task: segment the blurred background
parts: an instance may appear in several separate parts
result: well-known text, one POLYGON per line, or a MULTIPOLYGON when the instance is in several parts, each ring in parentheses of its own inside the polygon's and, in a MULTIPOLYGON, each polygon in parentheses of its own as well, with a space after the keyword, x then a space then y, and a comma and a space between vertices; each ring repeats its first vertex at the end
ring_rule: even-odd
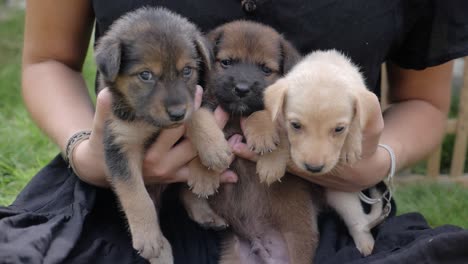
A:
MULTIPOLYGON (((48 140, 36 126, 32 123, 22 102, 20 77, 21 73, 21 56, 23 36, 25 0, 0 0, 0 156, 0 205, 9 205, 32 177, 59 152, 58 148, 48 140)), ((468 174, 468 161, 466 157, 466 144, 468 121, 467 109, 460 109, 460 105, 468 106, 468 90, 465 95, 459 96, 463 86, 463 59, 456 61, 454 73, 452 104, 450 115, 453 119, 448 126, 447 135, 440 149, 432 155, 429 163, 425 161, 401 173, 396 180, 395 192, 398 214, 416 211, 422 213, 433 227, 451 223, 468 229, 468 174), (460 148, 455 151, 459 161, 455 166, 451 163, 455 159, 453 154, 456 144, 460 148), (466 98, 460 104, 460 97, 466 98)), ((89 90, 93 92, 94 78, 96 69, 92 58, 92 42, 88 54, 83 71, 89 90)))

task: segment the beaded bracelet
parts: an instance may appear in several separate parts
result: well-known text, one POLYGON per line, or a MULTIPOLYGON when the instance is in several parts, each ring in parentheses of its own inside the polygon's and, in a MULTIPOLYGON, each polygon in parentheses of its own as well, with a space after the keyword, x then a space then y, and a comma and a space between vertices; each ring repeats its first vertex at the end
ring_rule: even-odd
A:
POLYGON ((80 131, 72 135, 68 141, 67 142, 65 150, 65 155, 63 156, 66 162, 68 162, 70 168, 76 173, 76 170, 73 161, 73 152, 76 146, 83 141, 89 139, 90 135, 91 135, 91 131, 87 130, 88 131, 80 131))
POLYGON ((381 215, 376 219, 370 223, 369 222, 369 227, 372 228, 380 223, 387 218, 391 211, 392 206, 391 201, 393 194, 393 179, 395 174, 396 168, 396 158, 393 149, 389 145, 383 144, 378 144, 378 146, 383 148, 389 153, 390 159, 390 168, 389 173, 387 177, 387 190, 383 193, 381 197, 377 198, 373 198, 369 197, 361 191, 359 194, 359 198, 364 202, 371 205, 385 201, 386 203, 381 215))

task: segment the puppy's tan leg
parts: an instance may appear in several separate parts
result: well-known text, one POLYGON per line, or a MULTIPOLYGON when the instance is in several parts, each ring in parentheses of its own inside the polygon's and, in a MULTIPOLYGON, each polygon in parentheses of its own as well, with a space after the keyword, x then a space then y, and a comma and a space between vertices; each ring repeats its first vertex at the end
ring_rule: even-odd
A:
POLYGON ((225 138, 224 134, 216 123, 213 113, 207 109, 201 108, 193 113, 189 126, 187 129, 188 136, 191 140, 198 152, 201 163, 210 169, 219 172, 221 172, 228 168, 232 153, 231 149, 225 138))
POLYGON ((228 225, 225 220, 216 214, 209 205, 207 200, 203 198, 198 197, 194 194, 187 188, 182 188, 180 192, 180 197, 183 204, 190 218, 205 228, 209 228, 217 230, 225 229, 228 225))
POLYGON ((132 237, 133 247, 138 251, 140 255, 148 260, 152 263, 162 263, 166 264, 173 263, 172 251, 169 243, 163 235, 159 227, 158 217, 153 203, 143 183, 140 166, 136 165, 134 161, 129 160, 130 175, 114 175, 112 178, 112 185, 120 201, 122 208, 125 213, 130 229, 132 237))
POLYGON ((201 197, 207 198, 209 195, 213 195, 219 187, 220 183, 220 173, 214 170, 210 170, 202 164, 198 157, 190 161, 188 165, 190 172, 190 177, 187 182, 190 189, 193 193, 201 197))
POLYGON ((261 155, 270 152, 274 150, 280 142, 280 138, 276 124, 272 121, 270 113, 265 110, 255 112, 248 117, 245 124, 244 130, 244 134, 246 138, 248 147, 253 151, 261 155))
POLYGON ((365 256, 371 255, 375 242, 368 226, 369 222, 370 222, 367 216, 364 212, 361 205, 359 197, 357 193, 343 192, 328 190, 326 192, 326 196, 328 204, 333 207, 342 218, 348 228, 348 230, 354 241, 358 250, 365 256))
POLYGON ((289 176, 280 184, 273 185, 269 188, 275 188, 272 203, 274 207, 275 219, 277 219, 279 228, 287 244, 290 262, 296 264, 308 264, 312 263, 318 243, 319 237, 317 222, 317 210, 311 198, 310 190, 304 182, 300 183, 301 180, 290 178, 296 176, 289 176))
POLYGON ((279 144, 276 149, 271 152, 264 153, 263 155, 259 156, 256 166, 256 170, 261 182, 267 183, 269 185, 275 182, 280 180, 284 175, 286 171, 287 163, 290 157, 289 152, 289 143, 286 135, 280 131, 279 136, 280 137, 279 144))

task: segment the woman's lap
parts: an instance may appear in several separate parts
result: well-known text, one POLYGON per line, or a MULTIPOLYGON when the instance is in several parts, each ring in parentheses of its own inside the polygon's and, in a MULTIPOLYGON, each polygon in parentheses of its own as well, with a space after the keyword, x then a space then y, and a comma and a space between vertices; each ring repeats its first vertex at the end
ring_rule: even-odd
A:
MULTIPOLYGON (((34 177, 10 207, 0 207, 0 263, 146 263, 131 247, 131 241, 122 213, 119 209, 114 195, 110 190, 95 188, 79 180, 75 175, 71 174, 64 161, 59 156, 34 177)), ((376 244, 373 255, 367 258, 361 258, 341 220, 332 212, 320 214, 319 227, 321 233, 320 244, 316 254, 315 263, 404 263, 417 262, 424 258, 430 263, 462 263, 468 260, 468 252, 463 248, 468 242, 468 231, 452 226, 444 226, 431 229, 420 214, 408 214, 390 218, 375 230, 376 244)), ((219 252, 219 241, 222 233, 203 229, 190 220, 178 200, 175 188, 169 188, 163 198, 163 206, 160 213, 161 229, 172 245, 176 263, 216 263, 219 252)))

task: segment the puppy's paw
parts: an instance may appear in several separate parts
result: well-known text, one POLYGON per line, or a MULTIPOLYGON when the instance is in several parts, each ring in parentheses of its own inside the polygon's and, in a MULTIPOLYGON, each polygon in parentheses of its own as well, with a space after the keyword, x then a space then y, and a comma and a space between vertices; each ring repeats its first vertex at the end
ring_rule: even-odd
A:
POLYGON ((144 232, 143 231, 132 235, 133 245, 134 249, 144 258, 150 261, 150 263, 172 264, 173 262, 172 250, 170 245, 166 238, 162 234, 162 233, 155 230, 148 232, 144 232))
POLYGON ((271 118, 266 111, 258 111, 249 116, 245 124, 244 130, 244 134, 246 138, 249 149, 257 153, 262 155, 269 152, 275 150, 280 142, 280 139, 278 131, 275 125, 271 120, 271 118))
POLYGON ((217 190, 220 184, 220 178, 219 173, 213 170, 209 170, 200 163, 198 159, 194 159, 189 163, 190 175, 189 179, 188 179, 187 183, 191 191, 195 194, 202 197, 207 197, 210 195, 214 194, 217 190))
POLYGON ((371 254, 373 250, 375 242, 373 237, 369 230, 363 230, 359 229, 361 230, 349 230, 352 235, 354 241, 358 250, 360 251, 363 256, 367 256, 371 254))
POLYGON ((172 254, 171 246, 170 245, 166 238, 162 237, 162 242, 161 242, 163 246, 162 246, 158 257, 150 259, 149 262, 152 264, 173 264, 174 262, 172 254))
POLYGON ((276 153, 274 151, 273 153, 269 153, 265 155, 261 156, 257 162, 256 169, 258 175, 261 183, 265 183, 268 185, 280 180, 284 175, 286 171, 286 163, 282 162, 281 159, 276 159, 274 154, 276 153))
POLYGON ((354 151, 347 151, 343 153, 343 158, 346 163, 350 165, 352 165, 358 162, 361 158, 361 152, 360 147, 358 150, 354 151))
POLYGON ((198 208, 202 210, 193 210, 188 212, 191 219, 196 222, 203 227, 208 229, 219 230, 223 230, 227 228, 228 226, 227 222, 221 217, 218 215, 208 206, 209 207, 200 208, 198 208))
POLYGON ((222 137, 215 141, 207 141, 211 143, 206 145, 203 149, 198 150, 198 155, 200 159, 202 164, 208 168, 209 170, 213 170, 217 172, 221 172, 225 170, 229 167, 231 161, 232 153, 231 149, 227 141, 225 139, 223 134, 222 137))
POLYGON ((359 241, 356 245, 357 249, 360 251, 363 256, 367 256, 371 254, 373 250, 374 245, 374 241, 372 238, 372 241, 359 241))

